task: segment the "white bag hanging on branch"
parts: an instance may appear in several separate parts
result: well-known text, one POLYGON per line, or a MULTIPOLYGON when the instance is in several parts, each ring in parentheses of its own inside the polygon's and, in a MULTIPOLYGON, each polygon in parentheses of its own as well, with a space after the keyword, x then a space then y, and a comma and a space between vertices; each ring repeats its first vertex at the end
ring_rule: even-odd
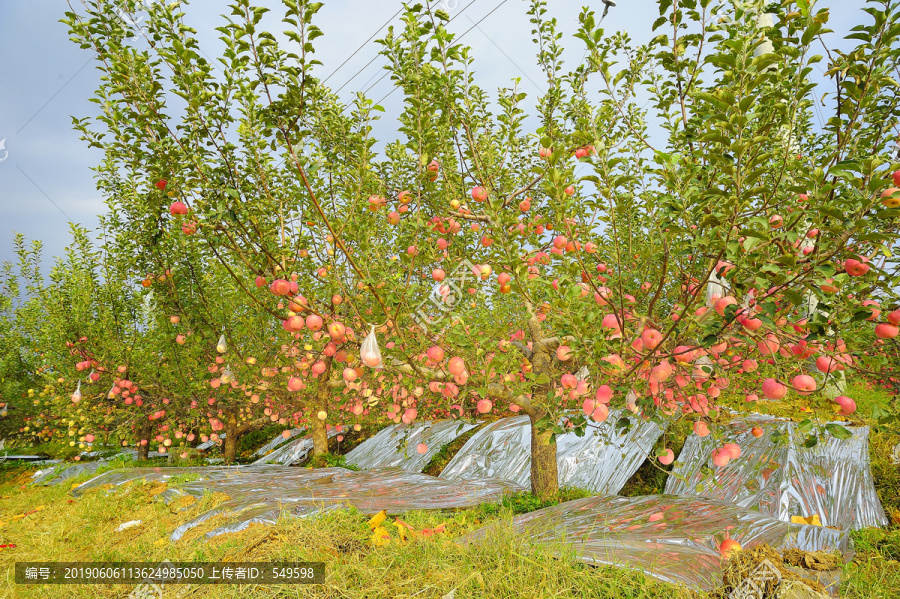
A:
POLYGON ((382 357, 375 333, 375 326, 371 326, 371 331, 364 340, 361 346, 360 356, 364 363, 368 366, 375 369, 383 369, 382 357))
POLYGON ((217 344, 216 349, 218 353, 222 354, 226 353, 227 349, 227 345, 226 340, 224 334, 222 334, 217 344))
POLYGON ((80 380, 79 380, 75 391, 72 395, 72 402, 77 404, 82 399, 82 395, 80 389, 80 380))

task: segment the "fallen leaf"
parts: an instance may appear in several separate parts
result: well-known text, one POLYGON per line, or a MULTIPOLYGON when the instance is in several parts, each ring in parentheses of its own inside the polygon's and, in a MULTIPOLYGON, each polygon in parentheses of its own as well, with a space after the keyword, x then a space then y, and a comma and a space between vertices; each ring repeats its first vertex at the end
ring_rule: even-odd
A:
POLYGON ((370 529, 374 531, 385 519, 387 514, 386 515, 386 510, 382 510, 377 514, 369 520, 368 525, 370 529))
POLYGON ((791 517, 791 522, 793 523, 809 525, 822 526, 822 524, 817 514, 813 514, 811 517, 805 518, 801 516, 795 516, 791 517))
POLYGON ((380 526, 376 526, 373 531, 372 540, 373 545, 377 547, 382 547, 388 545, 390 542, 390 535, 385 528, 380 526))
POLYGON ((400 522, 399 520, 395 520, 394 525, 397 529, 401 542, 405 543, 407 540, 407 536, 406 532, 407 528, 405 524, 400 522))

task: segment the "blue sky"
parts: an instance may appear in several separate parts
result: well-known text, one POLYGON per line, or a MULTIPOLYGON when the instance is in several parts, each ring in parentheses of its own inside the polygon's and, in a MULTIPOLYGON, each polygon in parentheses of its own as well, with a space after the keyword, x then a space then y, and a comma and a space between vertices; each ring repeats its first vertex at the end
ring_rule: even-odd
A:
MULTIPOLYGON (((69 41, 66 26, 58 21, 69 8, 65 0, 1 0, 0 5, 0 140, 5 140, 5 150, 0 150, 0 262, 14 259, 12 239, 14 231, 44 242, 45 266, 67 246, 70 219, 94 230, 106 205, 95 188, 93 166, 101 160, 100 151, 88 149, 71 126, 71 118, 96 115, 96 106, 89 101, 100 80, 92 54, 69 41)), ((476 82, 490 92, 507 85, 513 77, 522 77, 522 89, 533 98, 543 79, 537 67, 525 0, 443 0, 453 20, 449 28, 460 35, 468 31, 462 41, 471 46, 476 60, 476 82)), ((326 0, 315 22, 326 34, 314 43, 322 77, 329 75, 402 6, 398 0, 326 0)), ((383 75, 384 58, 376 57, 379 46, 371 41, 327 81, 334 90, 347 83, 339 95, 347 101, 356 90, 367 89, 383 75)), ((604 22, 606 31, 624 30, 636 41, 650 40, 652 23, 658 15, 656 0, 619 0, 604 22)), ((219 15, 228 10, 223 0, 196 0, 185 9, 187 23, 198 31, 201 49, 213 59, 222 47, 213 28, 222 24, 219 15)), ((566 64, 573 68, 583 53, 581 42, 572 38, 581 8, 588 3, 599 15, 604 5, 598 0, 551 0, 549 4, 563 34, 566 64)), ((820 0, 817 5, 830 8, 832 33, 829 45, 842 45, 840 38, 854 25, 862 22, 864 0, 820 0)), ((400 94, 396 92, 383 103, 388 112, 375 134, 392 137, 392 115, 398 114, 400 94)), ((388 77, 373 86, 369 94, 377 102, 392 89, 388 77)), ((270 15, 281 15, 279 0, 257 0, 257 4, 274 9, 270 15)), ((272 31, 282 31, 274 17, 272 31)), ((80 0, 72 0, 73 6, 80 6, 80 0)))

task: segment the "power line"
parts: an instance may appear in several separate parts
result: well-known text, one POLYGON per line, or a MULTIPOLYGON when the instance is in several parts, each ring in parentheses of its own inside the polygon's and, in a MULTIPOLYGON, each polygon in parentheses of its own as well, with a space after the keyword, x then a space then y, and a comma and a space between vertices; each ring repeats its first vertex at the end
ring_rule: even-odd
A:
POLYGON ((403 8, 401 8, 387 21, 381 26, 361 45, 343 62, 322 81, 323 85, 326 82, 363 48, 382 30, 389 24, 402 12, 403 8))
MULTIPOLYGON (((463 12, 469 8, 474 5, 477 0, 474 0, 468 4, 455 15, 451 18, 449 22, 451 22, 463 14, 463 12)), ((375 83, 368 87, 363 91, 363 94, 367 94, 386 77, 391 73, 385 73, 375 83)), ((499 8, 499 6, 494 9, 499 8)), ((491 13, 488 13, 488 17, 489 15, 491 13)), ((460 40, 461 38, 463 36, 460 36, 460 40)), ((463 37, 465 34, 464 32, 463 37)), ((506 0, 504 0, 505 3, 506 0)), ((377 103, 380 104, 380 102, 377 103)), ((480 20, 479 23, 481 22, 480 20)))
MULTIPOLYGON (((453 41, 459 41, 469 33, 500 8, 508 0, 502 0, 496 7, 489 12, 471 27, 453 41)), ((395 91, 399 88, 395 87, 376 103, 379 105, 395 91)), ((367 90, 363 93, 367 93, 370 90, 388 75, 390 73, 386 73, 382 78, 367 90)), ((472 5, 470 3, 467 7, 472 5)))
POLYGON ((16 164, 16 168, 22 173, 25 178, 29 180, 36 189, 49 201, 71 222, 75 222, 43 189, 38 186, 32 178, 20 167, 16 164))
MULTIPOLYGON (((372 64, 380 56, 377 53, 369 62, 360 69, 346 81, 343 85, 333 92, 333 93, 337 94, 362 72, 372 64)), ((354 55, 364 46, 388 24, 403 10, 401 9, 387 22, 378 29, 369 39, 369 40, 354 52, 354 55)), ((346 61, 334 71, 336 72, 342 66, 348 61, 346 61)), ((433 4, 437 4, 441 0, 436 0, 433 4)), ((323 82, 327 81, 327 77, 323 82)), ((434 6, 429 7, 434 9, 434 6)), ((352 58, 352 54, 350 58, 352 58)))

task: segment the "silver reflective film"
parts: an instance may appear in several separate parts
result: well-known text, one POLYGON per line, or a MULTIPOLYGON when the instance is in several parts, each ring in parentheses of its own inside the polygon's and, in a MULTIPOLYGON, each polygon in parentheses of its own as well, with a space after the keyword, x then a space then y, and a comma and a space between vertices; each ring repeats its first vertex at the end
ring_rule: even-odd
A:
POLYGON ((454 420, 441 420, 439 421, 417 421, 409 425, 403 424, 394 425, 381 430, 374 436, 359 445, 346 455, 346 462, 362 469, 397 467, 410 472, 421 472, 444 445, 450 443, 461 435, 478 425, 454 420), (423 454, 418 451, 420 445, 424 445, 426 450, 423 454))
MULTIPOLYGON (((576 487, 604 493, 618 493, 641 465, 663 431, 655 423, 644 421, 624 410, 613 410, 603 424, 590 423, 585 435, 580 437, 573 433, 558 436, 556 442, 560 487, 576 487), (620 428, 616 425, 627 416, 630 425, 629 429, 620 428)), ((525 487, 530 486, 530 462, 531 454, 530 421, 527 416, 517 416, 496 421, 478 431, 454 457, 441 474, 442 478, 476 479, 483 477, 505 478, 525 487)))
MULTIPOLYGON (((271 464, 279 464, 287 466, 303 461, 313 449, 313 442, 312 435, 307 435, 286 444, 252 463, 253 466, 271 464)), ((333 429, 327 433, 328 438, 335 436, 339 433, 333 429)))
POLYGON ((277 435, 270 441, 253 453, 251 457, 261 457, 266 455, 291 439, 304 432, 306 430, 305 426, 300 428, 290 429, 288 432, 288 436, 286 437, 281 433, 277 435))
POLYGON ((89 489, 110 485, 117 486, 139 479, 154 482, 165 482, 175 475, 196 474, 202 478, 167 489, 158 497, 168 502, 187 494, 199 497, 208 491, 226 493, 230 499, 176 529, 170 537, 174 541, 213 516, 224 515, 226 523, 206 534, 207 538, 244 529, 254 522, 272 524, 282 515, 304 517, 328 510, 351 506, 366 514, 374 514, 384 510, 392 515, 412 510, 469 508, 482 503, 497 501, 506 493, 523 490, 505 480, 451 481, 395 468, 355 472, 340 468, 307 469, 278 466, 235 466, 237 467, 141 468, 115 470, 99 475, 76 488, 73 493, 78 495, 89 489))
POLYGON ((798 431, 797 423, 762 415, 753 415, 732 421, 725 429, 723 439, 716 441, 711 437, 689 436, 677 461, 681 464, 668 479, 665 493, 722 499, 786 521, 795 516, 810 517, 817 514, 822 524, 847 530, 888 525, 888 521, 875 489, 869 461, 868 427, 847 427, 854 435, 843 441, 829 436, 809 450, 803 446, 805 435, 798 431), (741 456, 720 469, 712 465, 711 456, 713 448, 727 442, 735 443, 741 447, 741 456), (702 490, 698 489, 704 467, 715 471, 715 484, 707 484, 702 490), (787 443, 777 446, 769 436, 776 430, 786 435, 787 443), (750 431, 757 424, 764 430, 764 435, 756 439, 750 431))
MULTIPOLYGON (((841 552, 846 563, 855 555, 849 533, 817 526, 787 523, 757 512, 744 509, 724 501, 659 495, 629 498, 601 495, 562 504, 516 517, 512 525, 514 533, 528 536, 531 542, 558 545, 574 552, 577 560, 593 564, 606 564, 632 568, 671 583, 679 583, 695 589, 711 590, 721 583, 725 562, 718 548, 727 535, 747 550, 765 543, 778 550, 794 548, 810 551, 841 552)), ((491 525, 464 537, 461 542, 490 541, 491 531, 496 525, 491 525)))

